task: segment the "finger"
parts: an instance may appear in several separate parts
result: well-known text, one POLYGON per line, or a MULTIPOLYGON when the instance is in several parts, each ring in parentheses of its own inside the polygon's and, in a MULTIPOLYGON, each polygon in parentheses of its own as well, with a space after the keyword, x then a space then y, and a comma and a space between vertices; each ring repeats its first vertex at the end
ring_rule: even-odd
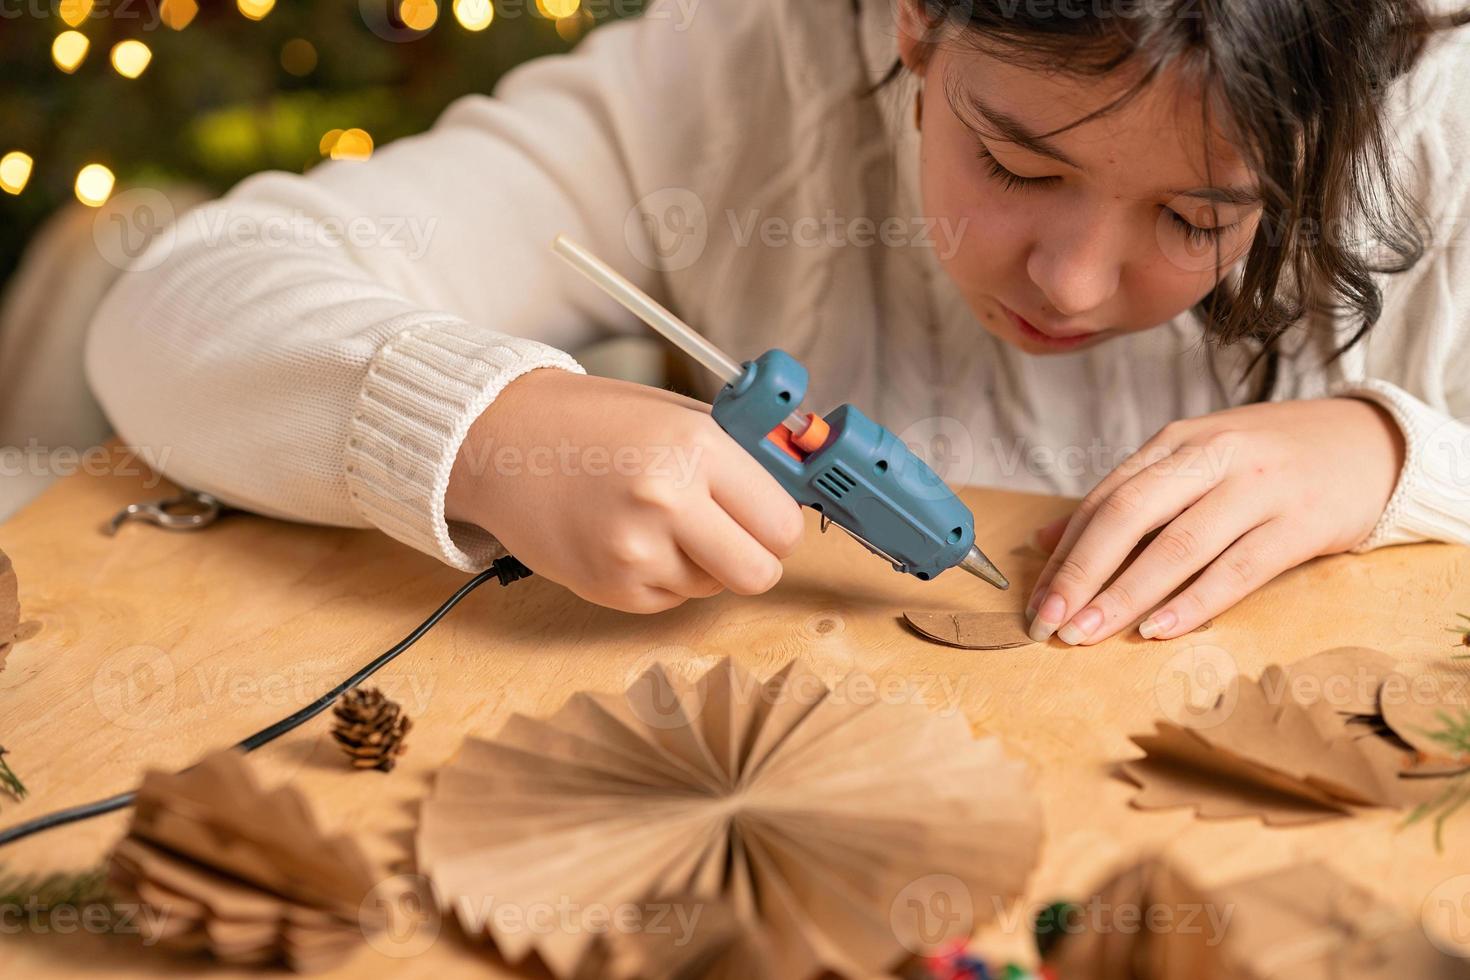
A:
POLYGON ((755 595, 767 591, 779 581, 783 570, 780 560, 714 501, 706 498, 704 504, 681 514, 675 529, 675 538, 681 551, 711 580, 722 589, 727 588, 739 595, 755 595))
POLYGON ((1266 507, 1257 499, 1221 488, 1212 490, 1167 525, 1122 572, 1115 580, 1078 612, 1060 632, 1076 638, 1078 643, 1095 644, 1112 636, 1162 601, 1239 539, 1267 519, 1266 507))
POLYGON ((619 611, 638 614, 652 614, 662 612, 676 607, 687 601, 688 597, 676 594, 660 587, 639 586, 630 593, 609 596, 599 592, 586 592, 573 588, 574 593, 589 602, 619 611))
POLYGON ((1175 597, 1162 604, 1140 627, 1140 633, 1147 638, 1164 640, 1187 634, 1226 610, 1285 571, 1307 558, 1284 552, 1280 542, 1286 539, 1290 529, 1283 518, 1273 518, 1250 531, 1227 549, 1207 567, 1197 580, 1175 597))
POLYGON ((1038 551, 1049 554, 1056 549, 1069 522, 1070 515, 1057 519, 1034 530, 1028 538, 1027 544, 1038 551))
POLYGON ((1037 591, 1041 597, 1028 632, 1036 642, 1043 642, 1060 626, 1067 625, 1057 636, 1073 646, 1102 624, 1095 613, 1079 623, 1071 622, 1121 567, 1144 536, 1174 519, 1210 491, 1223 477, 1222 473, 1195 465, 1197 452, 1188 446, 1137 473, 1094 507, 1091 518, 1075 536, 1067 550, 1054 553, 1055 568, 1049 580, 1037 591))
POLYGON ((709 454, 712 458, 709 469, 710 495, 719 506, 770 553, 779 559, 791 557, 805 535, 805 521, 800 505, 760 463, 722 431, 731 451, 709 454))
POLYGON ((723 590, 724 586, 689 555, 672 538, 665 538, 664 548, 642 577, 643 583, 647 588, 670 593, 681 599, 707 597, 723 590))
POLYGON ((1121 485, 1148 466, 1156 464, 1166 459, 1183 439, 1183 434, 1178 427, 1171 425, 1164 428, 1121 464, 1105 476, 1084 498, 1065 526, 1060 538, 1051 550, 1051 557, 1034 585, 1026 607, 1026 615, 1030 617, 1034 615, 1058 567, 1088 523, 1095 508, 1121 485))

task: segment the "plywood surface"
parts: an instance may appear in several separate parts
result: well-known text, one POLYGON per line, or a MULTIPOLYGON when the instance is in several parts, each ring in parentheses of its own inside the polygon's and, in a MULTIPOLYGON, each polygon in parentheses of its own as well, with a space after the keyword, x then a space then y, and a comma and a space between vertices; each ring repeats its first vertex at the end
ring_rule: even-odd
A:
MULTIPOLYGON (((1029 529, 1071 509, 1064 499, 967 489, 982 546, 1016 584, 1007 595, 955 570, 928 584, 897 574, 838 531, 819 535, 816 520, 777 588, 760 597, 718 596, 649 618, 601 609, 542 579, 484 587, 375 680, 415 719, 409 750, 392 774, 350 771, 330 739, 325 715, 255 754, 267 780, 294 780, 327 824, 363 835, 377 858, 409 871, 409 837, 430 773, 448 759, 466 733, 492 734, 513 712, 548 714, 576 689, 619 690, 656 659, 694 673, 727 653, 764 675, 799 653, 854 696, 889 697, 901 678, 937 711, 962 711, 976 730, 997 733, 1034 768, 1046 816, 1045 860, 1031 887, 1035 901, 1077 893, 1117 862, 1143 849, 1164 848, 1207 883, 1317 857, 1417 917, 1427 894, 1470 867, 1470 814, 1451 826, 1438 854, 1425 827, 1400 829, 1402 815, 1388 812, 1299 829, 1267 829, 1247 819, 1206 824, 1184 812, 1142 813, 1127 804, 1132 789, 1112 775, 1113 763, 1139 754, 1126 739, 1179 707, 1186 685, 1225 663, 1249 674, 1337 645, 1371 645, 1413 662, 1447 664, 1455 611, 1470 611, 1470 549, 1428 544, 1320 560, 1293 571, 1195 635, 1160 643, 1125 635, 1093 648, 1070 649, 1058 642, 997 651, 969 651, 925 642, 899 620, 904 609, 985 611, 1018 608, 1042 563, 1020 545, 1029 529)), ((0 742, 32 793, 22 804, 0 799, 0 826, 130 788, 147 766, 180 767, 302 706, 403 636, 466 578, 374 532, 308 527, 235 514, 202 533, 170 533, 134 523, 110 539, 97 529, 121 505, 161 495, 136 477, 80 475, 65 479, 0 529, 0 543, 18 572, 23 618, 40 621, 41 633, 13 649, 0 676, 0 742)), ((201 965, 115 938, 24 927, 0 941, 0 967, 7 975, 58 976, 105 970, 133 976, 196 972, 201 965)), ((449 925, 428 925, 395 947, 366 950, 341 972, 388 969, 423 977, 511 975, 449 925)), ((124 813, 46 833, 0 851, 0 864, 10 871, 78 870, 96 863, 125 828, 124 813)))

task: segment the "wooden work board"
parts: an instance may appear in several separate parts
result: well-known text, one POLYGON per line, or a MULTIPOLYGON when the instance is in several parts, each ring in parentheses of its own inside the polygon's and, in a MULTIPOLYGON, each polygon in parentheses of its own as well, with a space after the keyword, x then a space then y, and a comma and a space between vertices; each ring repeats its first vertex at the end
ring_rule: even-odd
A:
MULTIPOLYGON (((810 513, 807 539, 774 589, 760 597, 719 596, 648 617, 590 605, 545 578, 485 586, 372 682, 399 701, 415 722, 406 754, 392 773, 350 771, 332 740, 326 714, 254 754, 266 782, 290 780, 306 794, 322 823, 357 834, 391 870, 409 872, 416 803, 466 734, 492 735, 513 712, 547 715, 578 689, 617 691, 659 659, 693 675, 728 653, 763 677, 799 654, 833 682, 856 675, 905 679, 937 710, 962 710, 976 732, 994 733, 1032 766, 1046 818, 1043 860, 1029 898, 1079 897, 1117 863, 1151 850, 1165 850, 1206 886, 1316 857, 1416 918, 1428 894, 1470 868, 1470 813, 1449 825, 1439 854, 1427 826, 1402 827, 1403 813, 1382 811, 1296 829, 1271 829, 1249 819, 1203 822, 1187 811, 1137 812, 1113 764, 1141 753, 1127 740, 1180 703, 1194 667, 1226 656, 1246 675, 1338 645, 1371 645, 1409 662, 1448 662, 1454 613, 1470 610, 1470 549, 1433 543, 1318 560, 1293 570, 1196 633, 1169 642, 1144 641, 1134 631, 1088 649, 1056 642, 997 651, 970 651, 927 643, 899 622, 903 610, 1019 610, 1044 560, 1021 545, 1029 530, 1072 509, 1069 500, 967 488, 980 544, 1015 584, 1006 594, 956 570, 926 584, 898 573, 835 529, 824 535, 810 513)), ((41 623, 40 633, 15 647, 0 674, 0 741, 31 793, 23 803, 0 797, 0 826, 130 789, 149 766, 177 769, 292 712, 403 637, 467 577, 374 531, 312 527, 234 513, 201 532, 170 532, 135 523, 107 538, 100 525, 127 503, 164 496, 170 488, 132 477, 78 475, 64 479, 0 529, 0 546, 15 562, 23 616, 41 623)), ((71 976, 102 968, 122 976, 195 975, 205 963, 142 947, 133 939, 25 928, 0 938, 0 972, 7 976, 71 976)), ((395 950, 367 948, 338 972, 449 978, 515 975, 447 923, 395 950)), ((0 850, 0 866, 9 873, 81 870, 96 865, 127 825, 125 812, 54 830, 0 850)))

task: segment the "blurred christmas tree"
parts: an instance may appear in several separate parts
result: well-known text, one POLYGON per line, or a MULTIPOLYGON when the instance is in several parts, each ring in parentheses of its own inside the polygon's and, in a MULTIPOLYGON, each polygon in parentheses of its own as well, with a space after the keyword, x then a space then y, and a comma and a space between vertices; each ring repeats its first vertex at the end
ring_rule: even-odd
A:
POLYGON ((488 92, 506 70, 531 57, 569 49, 599 20, 640 13, 642 0, 490 0, 102 0, 8 0, 0 10, 0 210, 0 283, 13 271, 28 237, 49 213, 74 197, 94 205, 104 202, 114 186, 186 180, 220 193, 245 176, 261 169, 305 170, 327 156, 364 156, 377 144, 425 129, 451 100, 468 92, 488 92))

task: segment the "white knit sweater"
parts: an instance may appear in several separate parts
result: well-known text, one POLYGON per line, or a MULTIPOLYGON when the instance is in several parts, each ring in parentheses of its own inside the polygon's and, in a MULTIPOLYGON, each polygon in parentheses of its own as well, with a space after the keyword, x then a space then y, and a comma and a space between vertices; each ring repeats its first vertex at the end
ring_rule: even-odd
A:
MULTIPOLYGON (((550 255, 549 242, 567 231, 742 360, 781 346, 811 370, 807 408, 823 412, 848 400, 916 445, 949 481, 1080 495, 1165 423, 1242 403, 1244 350, 1208 354, 1191 316, 1075 354, 1031 358, 995 340, 979 326, 935 259, 944 242, 918 215, 917 142, 908 101, 854 94, 881 77, 897 55, 890 0, 672 0, 654 3, 641 19, 601 26, 571 55, 537 60, 507 75, 494 96, 464 96, 427 133, 382 147, 368 162, 326 163, 307 174, 263 173, 179 221, 114 287, 93 322, 87 354, 90 383, 124 440, 154 448, 173 479, 261 513, 312 522, 374 527, 464 570, 479 570, 504 551, 486 530, 445 523, 444 497, 452 462, 469 425, 510 381, 536 367, 582 370, 570 354, 599 337, 645 330, 550 255)), ((1385 312, 1367 341, 1326 367, 1331 328, 1304 337, 1285 361, 1277 398, 1357 394, 1384 404, 1405 431, 1409 450, 1397 488, 1378 527, 1356 550, 1429 539, 1470 542, 1470 250, 1459 249, 1468 183, 1460 172, 1470 148, 1470 54, 1460 36, 1441 42, 1396 92, 1396 129, 1410 186, 1429 210, 1437 242, 1412 272, 1384 278, 1385 312)))

